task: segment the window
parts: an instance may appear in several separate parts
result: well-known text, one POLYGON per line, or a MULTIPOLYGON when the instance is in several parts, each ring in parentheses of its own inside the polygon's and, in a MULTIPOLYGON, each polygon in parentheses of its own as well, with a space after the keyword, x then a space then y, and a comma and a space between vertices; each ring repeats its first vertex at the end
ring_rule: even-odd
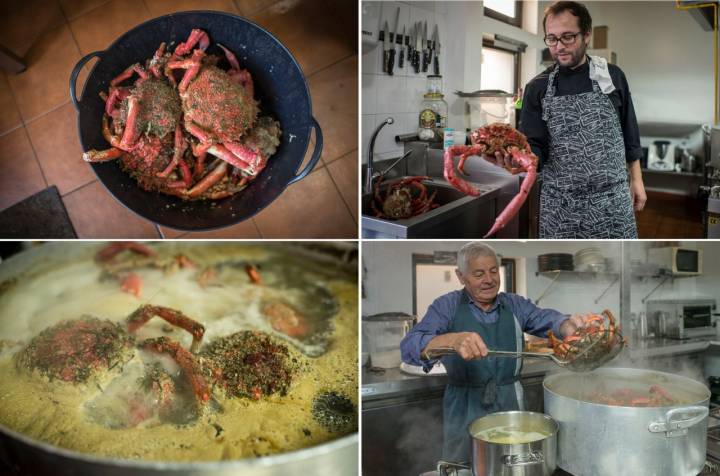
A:
MULTIPOLYGON (((436 298, 443 294, 456 290, 462 287, 455 274, 456 262, 437 262, 432 255, 412 254, 413 264, 413 313, 420 321, 425 314, 428 308, 436 298)), ((500 279, 501 277, 500 292, 515 292, 515 259, 501 258, 500 279)))
POLYGON ((513 94, 518 89, 519 63, 519 53, 492 46, 484 42, 482 53, 481 89, 486 90, 501 90, 513 94))
POLYGON ((508 0, 484 0, 484 15, 509 24, 521 28, 522 26, 522 9, 520 1, 508 0))

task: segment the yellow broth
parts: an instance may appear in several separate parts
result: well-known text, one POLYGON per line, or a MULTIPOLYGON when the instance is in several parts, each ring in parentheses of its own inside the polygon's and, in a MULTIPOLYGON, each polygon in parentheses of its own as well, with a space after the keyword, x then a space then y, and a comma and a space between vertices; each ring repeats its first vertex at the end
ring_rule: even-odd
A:
MULTIPOLYGON (((290 260, 306 264, 302 279, 324 286, 340 304, 334 314, 326 352, 318 357, 309 357, 299 351, 300 343, 275 332, 261 313, 262 300, 281 298, 294 305, 300 302, 298 289, 251 285, 243 270, 218 273, 225 278, 224 284, 203 288, 197 284, 197 275, 202 267, 228 260, 251 260, 262 266, 263 260, 276 259, 275 271, 285 258, 276 248, 230 244, 196 245, 150 245, 162 254, 184 252, 199 266, 194 269, 182 269, 168 275, 157 269, 138 270, 144 282, 140 298, 121 292, 117 280, 99 281, 100 269, 91 259, 95 249, 89 249, 84 259, 54 267, 44 263, 42 272, 25 272, 14 284, 4 286, 0 296, 0 398, 0 423, 23 434, 62 447, 91 454, 132 459, 172 461, 209 461, 244 458, 297 450, 338 438, 343 433, 326 431, 312 416, 312 399, 321 391, 332 391, 346 395, 357 409, 357 341, 357 284, 355 274, 315 272, 327 265, 294 255, 290 260), (140 305, 148 302, 180 310, 207 327, 203 344, 246 328, 264 331, 287 343, 292 356, 297 358, 303 368, 295 376, 286 395, 273 394, 256 400, 245 398, 227 398, 217 386, 212 394, 223 411, 209 405, 194 423, 185 425, 159 424, 154 426, 114 429, 92 422, 84 413, 83 405, 102 390, 95 382, 76 384, 54 380, 16 366, 13 355, 42 330, 62 320, 88 315, 121 322, 140 305)), ((137 340, 164 334, 188 349, 192 337, 181 329, 171 329, 160 318, 154 318, 138 332, 137 340)), ((344 432, 356 431, 357 421, 344 432)))

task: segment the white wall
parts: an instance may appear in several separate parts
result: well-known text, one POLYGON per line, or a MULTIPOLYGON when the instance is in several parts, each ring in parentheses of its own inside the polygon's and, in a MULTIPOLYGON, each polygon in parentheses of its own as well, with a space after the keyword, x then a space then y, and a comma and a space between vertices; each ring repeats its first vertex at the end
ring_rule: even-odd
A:
MULTIPOLYGON (((382 43, 369 51, 367 45, 363 46, 362 64, 362 102, 361 106, 362 120, 362 160, 367 163, 367 150, 372 132, 388 117, 393 117, 396 123, 384 127, 377 139, 375 147, 376 159, 380 160, 397 156, 402 154, 402 146, 395 143, 394 136, 417 131, 419 105, 426 90, 426 76, 434 73, 431 64, 426 73, 420 72, 416 74, 406 57, 403 69, 398 69, 399 53, 399 46, 397 50, 393 77, 383 72, 383 54, 382 43)), ((455 77, 458 66, 457 46, 453 44, 455 33, 448 35, 449 11, 459 9, 464 10, 464 3, 440 2, 362 2, 361 22, 363 30, 372 32, 375 39, 387 19, 389 31, 393 30, 397 8, 400 8, 400 31, 406 25, 406 35, 410 35, 410 27, 417 21, 427 21, 428 29, 428 37, 432 39, 433 27, 437 24, 441 43, 440 60, 440 71, 443 76, 443 87, 448 103, 452 100, 450 92, 457 88, 455 77)), ((449 127, 454 122, 455 118, 449 118, 449 127)))
MULTIPOLYGON (((464 241, 444 242, 387 242, 365 241, 363 245, 363 263, 366 271, 363 278, 365 297, 362 302, 362 315, 368 315, 389 311, 401 311, 412 314, 412 253, 431 254, 435 251, 457 251, 464 245, 464 241)), ((519 259, 516 279, 517 293, 535 300, 552 280, 542 276, 534 276, 537 269, 537 255, 550 252, 563 252, 572 253, 591 246, 599 247, 605 257, 612 257, 618 269, 621 258, 621 243, 609 241, 600 242, 582 241, 532 242, 504 241, 491 243, 496 251, 504 257, 519 259)), ((603 277, 596 279, 563 280, 555 283, 540 303, 542 307, 554 308, 566 313, 575 313, 599 311, 606 307, 616 312, 619 308, 619 282, 613 285, 598 303, 594 302, 612 281, 603 277)), ((457 289, 461 287, 458 282, 457 289)))

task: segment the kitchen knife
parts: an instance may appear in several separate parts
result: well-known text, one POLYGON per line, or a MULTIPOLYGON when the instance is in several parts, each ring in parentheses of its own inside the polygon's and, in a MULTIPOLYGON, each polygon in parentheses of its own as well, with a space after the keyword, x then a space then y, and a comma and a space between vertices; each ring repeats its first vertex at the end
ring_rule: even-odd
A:
POLYGON ((434 55, 433 67, 434 65, 434 75, 440 75, 439 62, 440 47, 438 30, 437 23, 434 29, 433 37, 434 55))
POLYGON ((392 41, 390 45, 389 57, 388 62, 388 68, 387 72, 389 75, 393 75, 394 61, 395 63, 396 48, 395 44, 397 43, 398 36, 399 18, 400 8, 398 7, 396 11, 396 17, 393 36, 392 41))
POLYGON ((423 27, 423 44, 422 71, 427 72, 429 61, 429 43, 427 33, 427 21, 425 21, 423 27))
POLYGON ((415 73, 419 73, 420 69, 420 53, 422 50, 422 42, 420 28, 421 30, 421 23, 417 21, 416 26, 416 31, 415 50, 413 56, 413 65, 415 73))
POLYGON ((403 68, 404 64, 405 42, 405 26, 403 26, 403 30, 401 38, 400 54, 399 59, 398 66, 399 68, 403 68))
POLYGON ((389 33, 387 21, 385 21, 384 24, 383 52, 383 72, 387 73, 389 68, 390 50, 390 46, 389 33))

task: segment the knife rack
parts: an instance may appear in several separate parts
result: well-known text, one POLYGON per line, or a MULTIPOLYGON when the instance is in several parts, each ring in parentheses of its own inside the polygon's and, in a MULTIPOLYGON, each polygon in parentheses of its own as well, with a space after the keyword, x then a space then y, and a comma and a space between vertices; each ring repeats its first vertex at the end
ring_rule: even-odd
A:
MULTIPOLYGON (((389 33, 390 41, 391 43, 404 45, 405 46, 410 46, 410 36, 406 35, 401 38, 399 38, 403 35, 398 35, 397 39, 401 39, 403 41, 396 41, 394 33, 389 33)), ((429 50, 435 50, 435 42, 431 40, 427 40, 429 50)), ((384 31, 379 31, 378 41, 383 42, 384 40, 384 31)))

